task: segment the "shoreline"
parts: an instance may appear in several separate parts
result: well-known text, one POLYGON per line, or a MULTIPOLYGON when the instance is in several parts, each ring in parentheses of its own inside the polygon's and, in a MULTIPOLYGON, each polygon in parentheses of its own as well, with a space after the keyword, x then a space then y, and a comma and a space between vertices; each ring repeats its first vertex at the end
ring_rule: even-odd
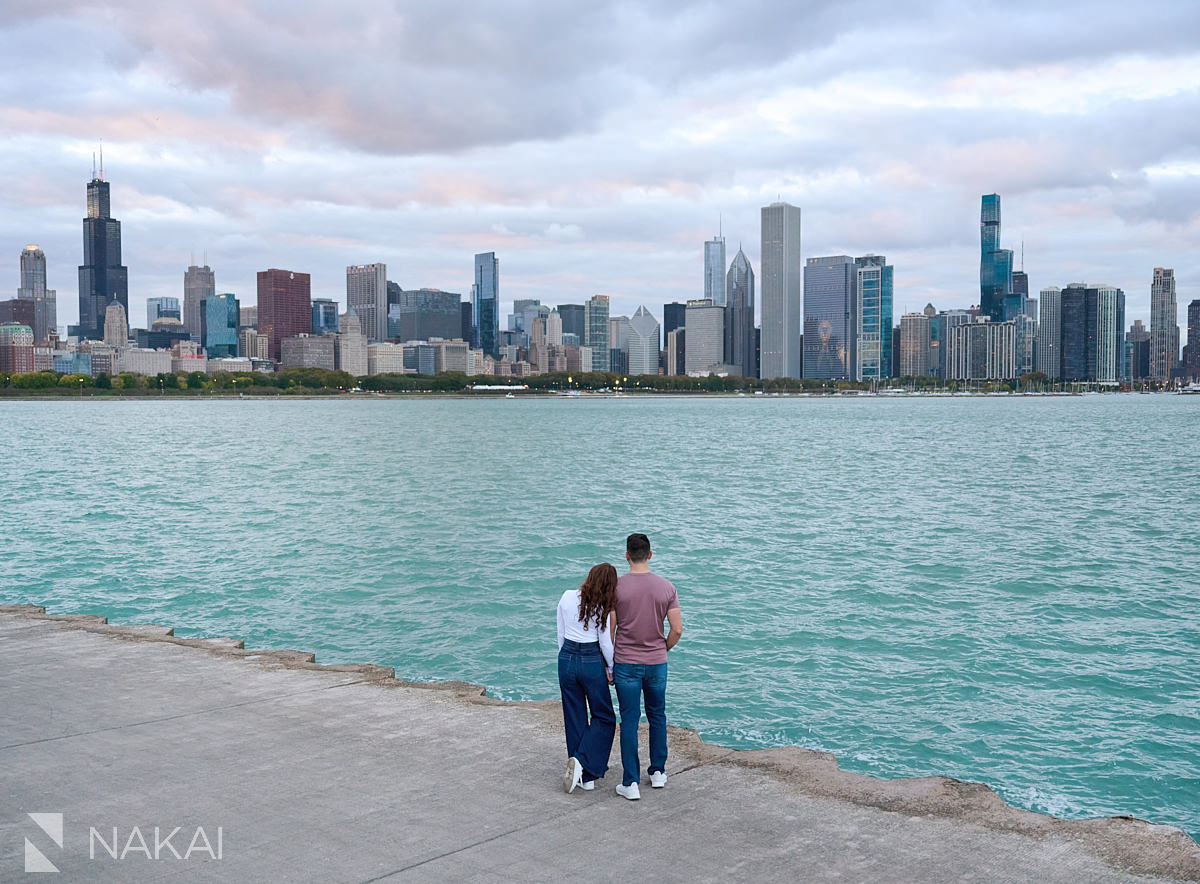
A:
MULTIPOLYGON (((1200 845, 1181 829, 1125 816, 1067 820, 1010 806, 987 785, 944 777, 882 779, 842 771, 833 755, 793 746, 743 751, 704 742, 693 729, 668 727, 673 752, 696 760, 693 765, 725 765, 757 771, 804 794, 915 817, 934 817, 1039 839, 1054 836, 1066 839, 1119 868, 1136 873, 1200 881, 1200 845)), ((486 696, 486 688, 462 681, 419 683, 397 679, 393 668, 370 663, 319 665, 313 653, 288 649, 266 650, 246 649, 242 640, 230 638, 178 638, 168 626, 108 624, 107 618, 88 614, 48 614, 42 605, 0 605, 0 616, 49 624, 57 629, 82 631, 128 642, 170 643, 270 669, 292 669, 354 674, 357 679, 379 689, 413 689, 439 692, 460 704, 517 707, 540 711, 548 728, 562 727, 557 701, 505 701, 486 696)))
POLYGON ((584 401, 606 399, 728 399, 767 400, 790 399, 852 400, 969 399, 1023 399, 1078 398, 1100 396, 1183 395, 1175 391, 1037 392, 897 392, 893 393, 856 391, 842 392, 787 392, 762 394, 720 391, 622 392, 618 394, 581 391, 579 395, 566 395, 553 391, 516 391, 511 398, 498 391, 462 392, 404 391, 373 393, 282 393, 275 395, 212 393, 176 393, 166 396, 147 394, 134 396, 88 394, 81 397, 71 392, 53 396, 35 395, 6 395, 0 391, 0 402, 56 402, 117 401, 121 402, 240 401, 284 401, 303 400, 358 401, 428 399, 463 401, 521 399, 584 401))

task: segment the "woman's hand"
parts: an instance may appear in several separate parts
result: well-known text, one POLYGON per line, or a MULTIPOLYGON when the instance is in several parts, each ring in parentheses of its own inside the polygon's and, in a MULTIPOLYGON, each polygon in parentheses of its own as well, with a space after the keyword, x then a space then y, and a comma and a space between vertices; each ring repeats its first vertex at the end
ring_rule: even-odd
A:
POLYGON ((613 673, 611 669, 606 668, 606 673, 607 681, 609 685, 614 685, 614 680, 613 673))

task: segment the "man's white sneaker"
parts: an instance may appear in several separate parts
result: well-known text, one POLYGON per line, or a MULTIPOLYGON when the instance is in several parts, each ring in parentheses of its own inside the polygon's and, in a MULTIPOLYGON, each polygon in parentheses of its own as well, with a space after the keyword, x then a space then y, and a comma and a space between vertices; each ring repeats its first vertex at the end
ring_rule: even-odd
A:
POLYGON ((563 776, 563 787, 565 792, 570 793, 578 786, 582 784, 583 768, 577 758, 571 757, 568 762, 566 770, 563 776))
POLYGON ((651 787, 657 789, 665 787, 667 780, 666 772, 660 771, 650 774, 651 787))
POLYGON ((595 789, 595 782, 593 779, 592 781, 580 782, 579 788, 584 791, 591 791, 595 789))
POLYGON ((617 794, 629 800, 636 800, 640 799, 640 791, 638 783, 633 783, 628 786, 619 783, 615 788, 617 794))

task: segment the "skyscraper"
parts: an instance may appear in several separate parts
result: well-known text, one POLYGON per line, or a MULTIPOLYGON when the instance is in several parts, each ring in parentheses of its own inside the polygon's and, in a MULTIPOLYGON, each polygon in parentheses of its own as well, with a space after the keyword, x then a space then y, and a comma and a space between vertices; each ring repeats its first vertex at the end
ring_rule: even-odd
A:
POLYGON ((116 300, 128 314, 128 270, 121 263, 121 235, 120 222, 112 218, 110 212, 110 184, 103 179, 103 168, 87 185, 87 216, 83 221, 84 264, 78 267, 79 323, 75 330, 80 339, 103 339, 105 312, 109 304, 116 300))
POLYGON ((257 273, 258 331, 268 337, 270 358, 280 361, 281 356, 281 341, 294 335, 311 333, 312 327, 310 284, 310 275, 275 268, 257 273))
POLYGON ((341 316, 340 330, 335 339, 335 368, 347 372, 356 377, 366 376, 368 372, 368 345, 366 337, 362 333, 359 319, 352 311, 341 316))
POLYGON ((35 341, 40 344, 46 341, 50 333, 57 332, 56 291, 47 288, 46 258, 44 252, 35 244, 26 246, 20 256, 20 286, 17 292, 17 299, 33 301, 34 323, 32 327, 35 341))
POLYGON ((1169 382, 1176 372, 1179 355, 1179 331, 1177 321, 1177 306, 1175 282, 1173 269, 1154 267, 1151 289, 1150 360, 1151 378, 1160 383, 1169 382))
POLYGON ((338 333, 338 303, 332 299, 322 298, 315 298, 311 300, 312 314, 312 333, 317 335, 338 333))
POLYGON ((180 299, 172 297, 155 297, 147 299, 147 309, 146 328, 150 329, 158 319, 166 317, 182 320, 180 299))
POLYGON ((737 368, 738 373, 744 377, 755 377, 755 279, 753 270, 741 247, 730 265, 726 278, 726 361, 737 368))
POLYGON ((202 347, 210 358, 229 357, 238 357, 238 344, 239 306, 237 298, 231 292, 205 298, 201 303, 201 327, 200 338, 202 347))
POLYGON ((389 310, 389 337, 400 342, 423 340, 427 341, 433 338, 455 339, 461 336, 461 294, 432 289, 420 289, 410 291, 400 290, 395 304, 389 310))
POLYGON ((856 381, 880 380, 889 377, 892 372, 893 329, 892 325, 893 301, 893 268, 883 256, 869 255, 855 259, 857 333, 855 346, 857 359, 856 381))
POLYGON ((726 268, 726 256, 725 241, 722 235, 718 235, 704 243, 704 297, 712 300, 715 305, 726 306, 726 286, 725 282, 726 268))
POLYGON ((1149 360, 1150 346, 1150 332, 1143 324, 1141 320, 1135 320, 1126 334, 1126 361, 1128 369, 1127 376, 1134 380, 1143 380, 1150 377, 1150 364, 1149 360))
POLYGON ((206 263, 204 266, 191 265, 186 269, 184 282, 183 319, 184 327, 194 340, 200 341, 202 334, 202 303, 205 299, 216 296, 215 274, 206 263))
POLYGON ((359 317, 362 329, 369 341, 382 341, 387 339, 387 304, 388 288, 386 263, 346 266, 346 289, 348 310, 353 312, 359 317))
POLYGON ((660 327, 658 321, 644 306, 640 306, 630 321, 627 333, 628 375, 653 375, 658 373, 660 342, 660 327))
POLYGON ((1011 250, 1000 249, 1001 217, 1000 195, 989 194, 982 197, 981 214, 980 309, 985 316, 993 321, 1005 320, 1005 300, 1013 291, 1013 255, 1011 250))
POLYGON ((664 336, 677 329, 684 329, 686 320, 686 304, 678 302, 669 302, 664 305, 664 318, 662 328, 664 336))
POLYGON ((1051 286, 1041 290, 1039 301, 1039 314, 1036 347, 1035 369, 1043 373, 1051 380, 1062 378, 1061 291, 1058 287, 1051 286))
POLYGON ((563 304, 556 307, 562 321, 562 334, 567 335, 577 335, 579 345, 583 345, 585 337, 585 306, 580 304, 563 304))
POLYGON ((853 379, 856 367, 857 272, 854 260, 848 255, 808 258, 804 268, 804 377, 818 379, 853 379))
POLYGON ((498 260, 494 252, 475 254, 474 265, 474 275, 475 281, 472 288, 472 300, 476 340, 473 346, 495 359, 499 359, 499 277, 498 260))
MULTIPOLYGON (((803 273, 801 259, 801 209, 784 202, 777 202, 761 209, 761 249, 760 268, 762 276, 761 355, 761 377, 765 379, 780 377, 801 378, 802 355, 800 347, 803 328, 802 306, 803 294, 803 273)), ((691 339, 689 334, 688 345, 690 350, 691 339)))
POLYGON ((1113 385, 1120 380, 1125 370, 1124 314, 1126 297, 1121 289, 1105 285, 1091 286, 1075 283, 1062 288, 1060 316, 1061 340, 1061 376, 1062 380, 1097 382, 1113 385))
POLYGON ((111 347, 126 347, 128 343, 128 324, 124 306, 114 300, 106 309, 104 323, 104 333, 103 337, 104 343, 111 347))
POLYGON ((722 365, 724 360, 724 328, 725 310, 706 299, 696 299, 687 301, 685 363, 685 369, 688 374, 706 374, 722 365))
POLYGON ((609 354, 608 322, 610 305, 609 297, 605 295, 595 295, 585 303, 585 335, 582 345, 592 350, 592 371, 606 372, 610 369, 609 354))
POLYGON ((924 313, 911 313, 901 316, 900 333, 900 355, 899 376, 918 377, 930 375, 930 317, 924 313))
POLYGON ((1183 376, 1190 381, 1200 381, 1200 298, 1190 302, 1187 309, 1187 343, 1184 349, 1183 364, 1183 376))

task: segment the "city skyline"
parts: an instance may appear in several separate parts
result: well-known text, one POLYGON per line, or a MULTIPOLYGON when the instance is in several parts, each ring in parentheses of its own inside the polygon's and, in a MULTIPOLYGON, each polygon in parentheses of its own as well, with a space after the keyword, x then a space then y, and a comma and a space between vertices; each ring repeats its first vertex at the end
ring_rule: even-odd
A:
POLYGON ((1168 4, 1139 9, 1136 20, 1117 6, 976 10, 947 15, 883 7, 858 17, 815 10, 801 22, 768 4, 737 34, 711 8, 643 13, 645 20, 627 21, 628 10, 600 6, 580 23, 530 10, 519 16, 481 15, 479 33, 438 26, 446 19, 417 6, 407 21, 368 9, 348 17, 297 6, 285 64, 258 36, 273 20, 263 9, 241 19, 227 9, 88 12, 65 7, 53 18, 34 10, 0 30, 14 73, 0 106, 8 123, 0 154, 15 185, 0 194, 0 284, 15 290, 19 249, 36 242, 44 249, 63 327, 75 321, 74 267, 81 264, 78 195, 102 139, 130 277, 130 316, 142 316, 148 297, 180 297, 179 274, 205 250, 220 288, 248 301, 264 267, 295 267, 313 275, 313 296, 344 300, 344 267, 385 262, 401 287, 470 291, 470 255, 493 250, 506 263, 501 315, 516 298, 580 304, 596 292, 611 295, 613 315, 631 315, 639 305, 702 298, 699 254, 715 228, 760 271, 758 209, 780 198, 804 212, 803 256, 885 253, 897 269, 895 313, 970 305, 978 288, 978 194, 1005 195, 1005 247, 1024 253, 1031 291, 1078 282, 1115 285, 1130 294, 1130 318, 1149 324, 1146 273, 1156 265, 1176 268, 1178 313, 1200 293, 1195 202, 1200 64, 1195 16, 1168 4), (574 42, 611 49, 624 80, 557 50, 536 63, 517 49, 574 42), (379 35, 351 65, 323 63, 366 31, 379 35), (888 125, 887 150, 855 136, 867 116, 888 125), (693 51, 711 37, 736 44, 715 67, 693 51), (894 49, 872 61, 837 47, 874 38, 894 49), (653 61, 635 51, 649 31, 670 35, 653 61), (346 89, 352 106, 312 100, 303 82, 322 95, 346 89), (428 70, 431 53, 465 59, 458 68, 428 70), (177 50, 186 34, 204 39, 207 56, 177 50), (411 97, 397 98, 388 83, 415 76, 411 97), (502 113, 480 105, 484 93, 502 113))

